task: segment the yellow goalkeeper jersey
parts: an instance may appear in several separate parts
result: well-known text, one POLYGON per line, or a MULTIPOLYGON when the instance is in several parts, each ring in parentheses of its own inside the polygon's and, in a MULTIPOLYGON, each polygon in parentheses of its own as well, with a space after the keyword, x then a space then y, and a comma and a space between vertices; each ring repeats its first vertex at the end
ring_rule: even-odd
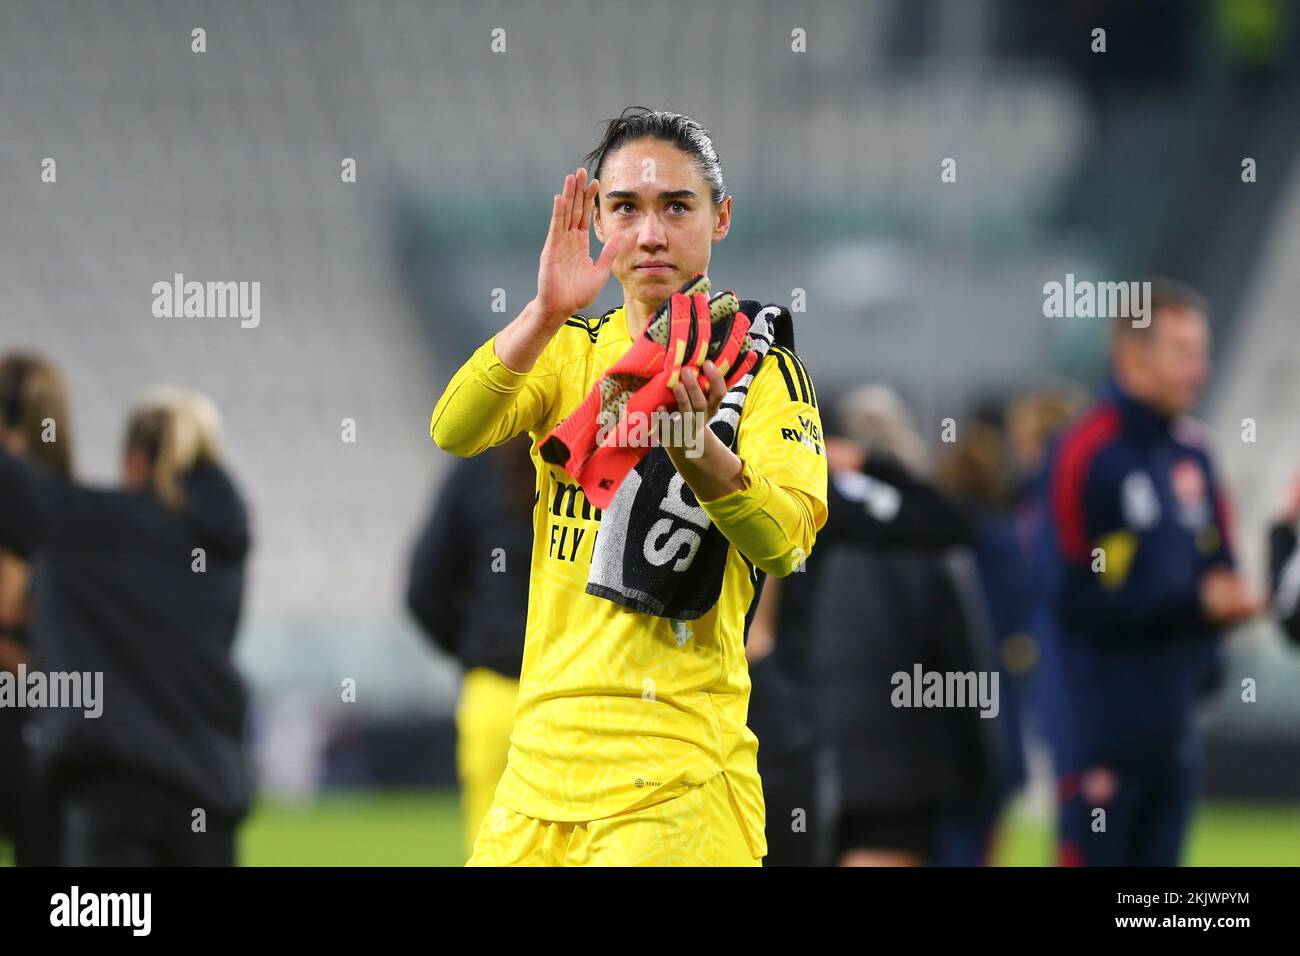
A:
MULTIPOLYGON (((756 595, 757 570, 780 576, 793 572, 809 554, 826 517, 827 467, 815 389, 799 358, 774 344, 761 364, 746 398, 734 450, 743 463, 742 489, 700 505, 730 542, 719 601, 705 616, 681 626, 586 593, 585 587, 601 514, 562 468, 542 461, 536 443, 581 404, 596 381, 632 344, 622 307, 595 319, 574 316, 559 329, 529 373, 516 373, 499 361, 491 338, 456 372, 434 409, 430 432, 440 447, 462 456, 473 456, 526 430, 534 441, 532 455, 537 471, 534 534, 524 655, 508 765, 496 793, 496 801, 527 817, 564 822, 594 820, 673 798, 723 772, 755 858, 766 855, 764 802, 756 761, 758 741, 746 725, 750 683, 744 648, 745 621, 756 595)), ((466 555, 465 560, 490 560, 488 555, 466 555)))

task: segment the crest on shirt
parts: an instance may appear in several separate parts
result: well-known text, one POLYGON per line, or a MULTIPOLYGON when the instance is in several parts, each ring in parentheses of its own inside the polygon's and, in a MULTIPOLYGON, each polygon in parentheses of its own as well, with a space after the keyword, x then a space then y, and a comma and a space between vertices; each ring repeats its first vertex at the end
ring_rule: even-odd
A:
POLYGON ((1186 457, 1177 461, 1170 470, 1170 484, 1179 508, 1179 521, 1188 528, 1198 528, 1209 522, 1209 504, 1205 474, 1201 466, 1194 458, 1186 457))
POLYGON ((1146 529, 1154 526, 1159 520, 1161 512, 1159 498, 1151 478, 1145 471, 1137 470, 1126 476, 1121 484, 1121 503, 1124 521, 1129 526, 1136 529, 1146 529))

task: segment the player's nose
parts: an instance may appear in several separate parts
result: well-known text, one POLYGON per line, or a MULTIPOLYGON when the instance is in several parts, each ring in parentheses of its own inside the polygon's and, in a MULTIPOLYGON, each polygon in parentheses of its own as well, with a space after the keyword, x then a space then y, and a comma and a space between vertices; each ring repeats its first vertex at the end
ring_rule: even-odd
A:
POLYGON ((665 231, 658 216, 652 213, 643 217, 638 233, 638 242, 644 248, 661 248, 665 243, 665 231))

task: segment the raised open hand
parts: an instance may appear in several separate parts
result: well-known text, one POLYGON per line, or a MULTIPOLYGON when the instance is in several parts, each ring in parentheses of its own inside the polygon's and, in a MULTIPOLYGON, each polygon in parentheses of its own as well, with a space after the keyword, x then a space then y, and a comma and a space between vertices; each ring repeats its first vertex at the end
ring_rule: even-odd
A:
POLYGON ((622 234, 613 235, 594 262, 590 253, 590 224, 599 182, 595 179, 588 185, 586 170, 581 168, 566 177, 562 193, 554 197, 552 220, 540 261, 536 302, 547 317, 568 316, 585 308, 596 299, 608 279, 612 262, 622 244, 622 234))

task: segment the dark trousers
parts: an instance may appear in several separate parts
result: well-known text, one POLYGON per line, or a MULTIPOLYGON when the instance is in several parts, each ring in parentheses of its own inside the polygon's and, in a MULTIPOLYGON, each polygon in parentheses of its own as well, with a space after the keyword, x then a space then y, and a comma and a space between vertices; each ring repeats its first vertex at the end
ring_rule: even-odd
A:
POLYGON ((1188 740, 1173 753, 1154 755, 1146 762, 1110 766, 1099 760, 1058 777, 1059 832, 1058 865, 1107 866, 1178 866, 1195 799, 1199 769, 1193 741, 1188 740))
POLYGON ((26 771, 26 757, 22 740, 20 714, 16 709, 0 708, 0 839, 16 837, 19 825, 19 814, 26 771))
POLYGON ((811 717, 802 720, 796 717, 790 701, 798 692, 780 673, 770 655, 750 667, 752 687, 748 724, 759 740, 758 765, 766 809, 766 837, 769 851, 763 866, 814 866, 820 864, 820 831, 822 809, 818 800, 816 781, 817 748, 810 728, 811 717))
POLYGON ((763 866, 815 866, 819 864, 819 839, 820 809, 817 803, 814 781, 815 767, 811 758, 804 767, 788 763, 776 767, 768 766, 761 771, 766 809, 766 836, 769 851, 763 866))
POLYGON ((0 708, 0 841, 8 840, 12 843, 15 864, 19 866, 53 866, 58 864, 57 836, 59 827, 58 815, 36 772, 32 755, 23 738, 23 730, 28 716, 14 709, 0 708))
POLYGON ((196 832, 196 811, 202 804, 148 780, 118 773, 100 773, 67 787, 60 796, 63 863, 72 866, 234 866, 237 821, 207 813, 203 829, 196 832))

